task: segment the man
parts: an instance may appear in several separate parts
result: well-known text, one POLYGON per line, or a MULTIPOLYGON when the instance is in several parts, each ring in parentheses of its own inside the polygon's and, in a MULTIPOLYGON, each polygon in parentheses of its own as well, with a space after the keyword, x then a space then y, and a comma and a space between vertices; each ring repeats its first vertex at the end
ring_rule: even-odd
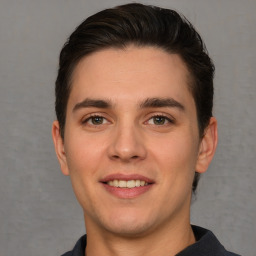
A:
POLYGON ((123 256, 130 255, 181 255, 236 255, 226 251, 210 231, 190 225, 190 206, 192 191, 195 191, 200 174, 206 171, 214 155, 217 143, 217 121, 212 115, 214 67, 198 34, 189 22, 174 11, 140 4, 128 4, 100 12, 88 18, 74 31, 61 51, 58 76, 56 82, 56 107, 57 121, 53 122, 52 134, 58 159, 64 175, 69 175, 77 198, 83 209, 87 234, 78 241, 73 251, 63 254, 76 256, 113 255, 123 256))

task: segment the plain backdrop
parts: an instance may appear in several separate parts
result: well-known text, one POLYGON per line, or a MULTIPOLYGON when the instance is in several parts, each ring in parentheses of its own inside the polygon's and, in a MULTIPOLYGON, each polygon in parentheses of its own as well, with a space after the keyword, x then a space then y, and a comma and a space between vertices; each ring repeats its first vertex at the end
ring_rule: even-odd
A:
MULTIPOLYGON (((60 49, 69 35, 85 18, 101 9, 129 2, 117 0, 0 0, 0 146, 0 256, 30 256, 59 255, 72 248, 77 239, 85 232, 82 212, 73 194, 69 179, 61 174, 55 155, 51 138, 51 124, 55 117, 54 110, 54 89, 60 49)), ((256 230, 256 177, 255 172, 256 160, 256 84, 256 0, 242 0, 151 0, 141 2, 174 9, 184 14, 195 26, 202 36, 216 66, 215 89, 215 102, 214 113, 219 122, 219 143, 217 152, 213 162, 207 173, 202 176, 197 195, 192 205, 192 223, 211 229, 228 249, 240 253, 245 256, 255 256, 256 230)))

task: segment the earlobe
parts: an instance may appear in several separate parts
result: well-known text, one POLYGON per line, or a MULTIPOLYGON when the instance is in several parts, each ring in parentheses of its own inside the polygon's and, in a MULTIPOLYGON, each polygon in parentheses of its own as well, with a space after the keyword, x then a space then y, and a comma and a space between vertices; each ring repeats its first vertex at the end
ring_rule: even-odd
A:
POLYGON ((201 141, 198 156, 196 167, 196 171, 199 173, 203 173, 207 170, 209 165, 213 158, 216 150, 218 138, 217 131, 217 121, 215 117, 211 117, 208 127, 205 129, 205 133, 201 141))
POLYGON ((69 172, 66 159, 66 155, 65 153, 63 139, 61 136, 59 123, 58 121, 54 121, 52 127, 52 136, 55 148, 55 150, 61 169, 62 173, 65 175, 69 175, 69 172))

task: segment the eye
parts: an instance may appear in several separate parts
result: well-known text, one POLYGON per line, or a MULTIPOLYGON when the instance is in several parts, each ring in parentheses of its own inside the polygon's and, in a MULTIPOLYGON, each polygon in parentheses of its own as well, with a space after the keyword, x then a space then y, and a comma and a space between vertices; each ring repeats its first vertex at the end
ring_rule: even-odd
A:
POLYGON ((98 115, 93 115, 95 116, 90 116, 90 117, 82 121, 84 122, 81 123, 95 126, 102 125, 108 123, 107 119, 103 117, 98 115))
POLYGON ((173 120, 165 116, 161 115, 157 115, 152 117, 147 121, 148 124, 153 125, 161 126, 162 125, 168 125, 169 123, 173 123, 173 120))

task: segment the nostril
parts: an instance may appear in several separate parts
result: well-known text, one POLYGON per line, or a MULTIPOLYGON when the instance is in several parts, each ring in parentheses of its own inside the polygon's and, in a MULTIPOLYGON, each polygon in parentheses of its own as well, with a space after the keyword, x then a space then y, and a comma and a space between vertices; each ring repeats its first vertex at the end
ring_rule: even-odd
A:
POLYGON ((139 156, 137 155, 132 156, 130 157, 131 156, 126 156, 112 155, 112 157, 111 155, 112 159, 117 159, 115 160, 121 159, 127 161, 131 160, 135 160, 139 158, 139 156))

